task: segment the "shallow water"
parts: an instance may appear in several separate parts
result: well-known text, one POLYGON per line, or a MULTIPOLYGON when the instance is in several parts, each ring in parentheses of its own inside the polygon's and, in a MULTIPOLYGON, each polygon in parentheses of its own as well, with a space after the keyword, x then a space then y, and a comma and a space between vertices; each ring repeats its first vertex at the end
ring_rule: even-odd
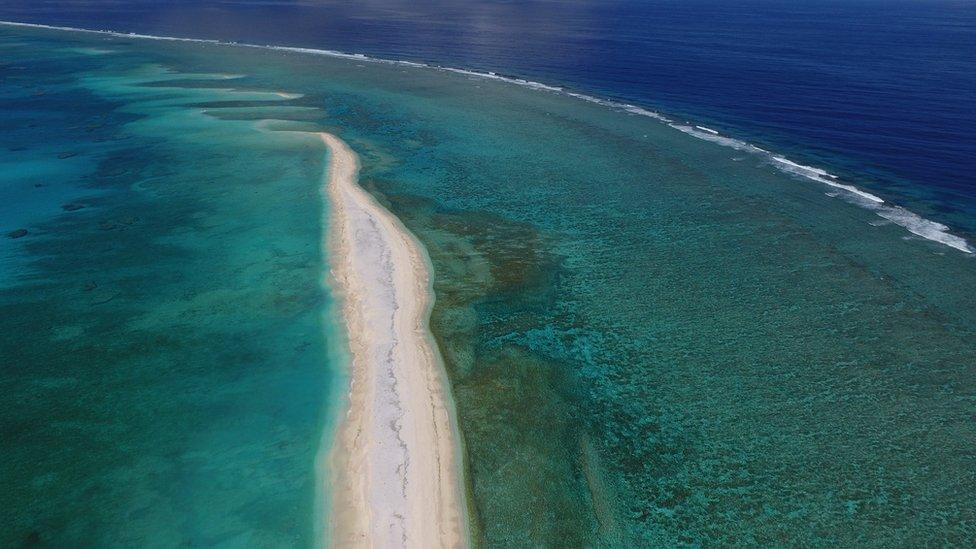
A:
MULTIPOLYGON (((5 394, 13 395, 0 423, 19 442, 4 464, 5 541, 96 542, 178 541, 307 544, 314 533, 314 455, 342 372, 322 313, 329 303, 318 282, 327 260, 319 255, 322 150, 296 135, 258 128, 324 129, 340 136, 361 155, 363 182, 426 244, 435 268, 433 330, 447 362, 464 441, 475 538, 486 545, 785 544, 961 544, 974 538, 973 469, 974 265, 972 255, 920 238, 854 204, 827 195, 829 187, 776 170, 766 159, 693 138, 658 121, 567 97, 459 74, 273 51, 3 28, 5 76, 38 53, 90 47, 117 52, 29 70, 30 80, 49 73, 93 110, 115 117, 109 136, 126 138, 100 150, 95 172, 78 174, 78 186, 99 193, 87 208, 32 222, 30 237, 10 241, 22 268, 2 293, 5 394), (305 94, 279 109, 271 91, 305 94), (254 126, 257 111, 287 122, 254 126)), ((33 145, 44 133, 24 130, 33 145)))
POLYGON ((342 371, 325 357, 332 335, 322 279, 320 187, 324 150, 314 141, 266 131, 249 122, 231 122, 204 115, 196 105, 210 102, 267 100, 269 95, 190 86, 226 85, 219 75, 187 75, 158 66, 150 55, 109 46, 93 57, 72 49, 88 42, 2 34, 5 101, 4 162, 20 169, 5 173, 4 203, 18 215, 3 217, 4 231, 26 226, 27 237, 2 242, 7 255, 0 298, 5 405, 0 413, 5 448, 2 456, 4 516, 0 545, 42 542, 57 546, 126 545, 305 545, 315 539, 315 458, 326 422, 327 398, 342 371), (61 150, 77 152, 78 157, 58 158, 61 150))

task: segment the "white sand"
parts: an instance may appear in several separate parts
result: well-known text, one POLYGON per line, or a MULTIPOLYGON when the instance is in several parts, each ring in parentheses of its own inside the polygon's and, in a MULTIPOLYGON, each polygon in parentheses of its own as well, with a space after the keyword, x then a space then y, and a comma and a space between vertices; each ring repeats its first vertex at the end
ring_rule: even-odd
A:
POLYGON ((443 365, 427 326, 432 299, 430 272, 423 248, 400 222, 357 185, 358 159, 345 143, 328 133, 320 134, 331 152, 326 190, 331 224, 329 252, 334 264, 332 284, 342 299, 352 359, 349 411, 340 426, 330 459, 333 492, 329 536, 334 546, 401 547, 456 547, 468 545, 467 514, 461 487, 460 446, 443 365))

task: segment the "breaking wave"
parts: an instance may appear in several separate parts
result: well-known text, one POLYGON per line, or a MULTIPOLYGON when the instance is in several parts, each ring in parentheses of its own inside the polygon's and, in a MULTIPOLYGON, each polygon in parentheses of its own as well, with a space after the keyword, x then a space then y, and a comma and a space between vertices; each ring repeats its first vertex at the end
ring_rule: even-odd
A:
POLYGON ((332 50, 273 45, 264 45, 209 39, 174 37, 16 22, 0 21, 0 25, 100 34, 117 37, 178 42, 186 42, 263 49, 325 56, 369 62, 439 70, 477 78, 495 80, 546 92, 557 93, 592 103, 657 120, 691 136, 739 151, 757 155, 767 160, 770 165, 783 172, 817 182, 837 190, 827 195, 839 197, 864 208, 920 237, 954 248, 968 254, 976 253, 976 249, 967 240, 950 232, 950 228, 941 223, 927 219, 855 186, 841 181, 839 177, 820 168, 803 165, 744 141, 723 135, 719 131, 703 126, 673 120, 659 113, 632 104, 605 99, 517 77, 410 61, 380 58, 332 50))

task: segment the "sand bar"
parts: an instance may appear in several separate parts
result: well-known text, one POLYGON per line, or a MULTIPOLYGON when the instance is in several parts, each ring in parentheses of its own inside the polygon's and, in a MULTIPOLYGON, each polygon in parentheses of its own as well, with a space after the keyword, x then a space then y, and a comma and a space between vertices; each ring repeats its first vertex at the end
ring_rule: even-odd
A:
POLYGON ((342 300, 352 360, 348 414, 342 419, 330 459, 332 495, 329 537, 335 547, 463 547, 468 545, 467 516, 461 485, 460 445, 443 364, 427 326, 432 300, 430 271, 423 247, 400 222, 357 184, 358 158, 342 140, 323 132, 320 136, 330 151, 329 167, 324 189, 330 220, 329 254, 333 263, 331 284, 342 300))

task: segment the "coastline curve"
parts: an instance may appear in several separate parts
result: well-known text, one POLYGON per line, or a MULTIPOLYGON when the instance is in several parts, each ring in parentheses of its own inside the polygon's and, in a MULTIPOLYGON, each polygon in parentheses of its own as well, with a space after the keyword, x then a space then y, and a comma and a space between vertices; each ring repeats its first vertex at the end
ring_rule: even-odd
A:
POLYGON ((322 191, 331 225, 327 242, 332 263, 330 283, 341 300, 351 359, 348 408, 341 420, 329 460, 332 494, 329 538, 338 546, 401 547, 466 547, 469 543, 466 506, 463 492, 460 439, 448 384, 439 352, 427 325, 433 301, 430 263, 422 246, 399 220, 357 184, 358 161, 354 152, 341 140, 330 133, 319 133, 329 152, 328 168, 322 191))

